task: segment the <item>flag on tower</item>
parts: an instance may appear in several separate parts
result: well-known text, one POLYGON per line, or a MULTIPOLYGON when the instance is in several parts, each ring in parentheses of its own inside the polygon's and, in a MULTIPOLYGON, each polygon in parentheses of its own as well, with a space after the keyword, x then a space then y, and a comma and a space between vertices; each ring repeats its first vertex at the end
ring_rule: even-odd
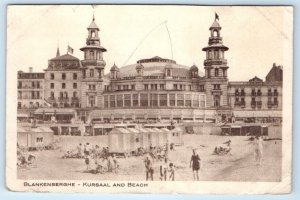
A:
POLYGON ((219 17, 217 13, 215 11, 215 20, 219 20, 219 17))
POLYGON ((68 45, 68 48, 67 53, 69 53, 73 54, 74 50, 73 48, 68 45))

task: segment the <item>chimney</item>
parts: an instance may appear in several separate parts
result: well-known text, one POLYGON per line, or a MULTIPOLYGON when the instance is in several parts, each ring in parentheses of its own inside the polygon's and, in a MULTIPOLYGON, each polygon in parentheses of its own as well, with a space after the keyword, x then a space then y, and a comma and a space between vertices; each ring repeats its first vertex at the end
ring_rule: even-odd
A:
POLYGON ((31 67, 29 67, 29 73, 32 73, 33 72, 33 68, 31 67))

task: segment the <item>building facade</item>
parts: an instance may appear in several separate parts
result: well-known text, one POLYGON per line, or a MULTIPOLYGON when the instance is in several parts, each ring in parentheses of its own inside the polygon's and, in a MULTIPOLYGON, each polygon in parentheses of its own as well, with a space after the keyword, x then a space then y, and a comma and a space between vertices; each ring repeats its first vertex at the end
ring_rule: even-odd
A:
POLYGON ((17 108, 20 109, 31 109, 38 108, 44 106, 44 90, 45 92, 44 83, 44 73, 37 73, 32 71, 32 68, 29 68, 29 72, 18 71, 18 83, 17 87, 18 93, 18 99, 17 108))
POLYGON ((204 73, 200 72, 198 66, 186 66, 178 64, 175 60, 168 59, 157 56, 139 60, 135 64, 119 67, 115 64, 111 66, 109 74, 104 74, 106 64, 103 53, 107 51, 100 43, 100 30, 93 17, 92 23, 87 27, 86 45, 80 49, 84 54, 84 59, 80 60, 70 54, 60 55, 58 49, 56 57, 49 60, 48 67, 43 75, 44 86, 42 93, 47 106, 55 108, 73 108, 81 120, 140 120, 151 119, 156 120, 217 121, 231 118, 242 119, 258 116, 263 119, 272 117, 281 118, 282 102, 282 66, 274 65, 264 81, 256 77, 248 81, 240 82, 228 82, 228 67, 225 52, 230 49, 224 45, 221 35, 221 26, 216 18, 209 30, 210 34, 207 46, 202 49, 206 54, 203 67, 204 73))

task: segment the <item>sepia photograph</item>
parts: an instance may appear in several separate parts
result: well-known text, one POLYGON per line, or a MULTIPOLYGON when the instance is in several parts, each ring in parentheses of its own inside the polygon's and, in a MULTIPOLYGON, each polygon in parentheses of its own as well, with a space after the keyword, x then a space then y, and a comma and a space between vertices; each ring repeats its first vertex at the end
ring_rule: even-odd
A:
POLYGON ((6 175, 7 187, 12 191, 99 192, 153 193, 236 194, 289 193, 291 189, 292 133, 293 10, 292 6, 195 6, 173 5, 9 5, 7 9, 7 71, 6 156, 6 175))

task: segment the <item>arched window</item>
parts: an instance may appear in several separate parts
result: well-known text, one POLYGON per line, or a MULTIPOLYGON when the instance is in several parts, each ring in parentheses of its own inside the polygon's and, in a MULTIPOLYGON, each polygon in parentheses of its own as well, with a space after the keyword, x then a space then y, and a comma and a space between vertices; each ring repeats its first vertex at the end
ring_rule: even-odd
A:
POLYGON ((75 90, 73 93, 73 97, 77 97, 77 92, 75 90))
POLYGON ((94 51, 90 51, 90 59, 94 59, 94 51))
POLYGON ((171 70, 169 68, 167 71, 167 76, 171 76, 171 70))
POLYGON ((60 98, 63 98, 63 92, 60 92, 60 98))
POLYGON ((94 77, 94 69, 90 69, 90 77, 94 77))
POLYGON ((91 37, 94 38, 95 36, 95 31, 91 31, 91 37))
POLYGON ((215 69, 215 76, 218 77, 219 75, 219 69, 215 69))
POLYGON ((68 94, 69 93, 65 92, 64 93, 65 98, 68 98, 68 94))
POLYGON ((51 92, 50 94, 51 98, 54 98, 54 92, 51 92))
POLYGON ((219 31, 215 30, 213 32, 213 37, 217 37, 218 36, 218 32, 219 31))

